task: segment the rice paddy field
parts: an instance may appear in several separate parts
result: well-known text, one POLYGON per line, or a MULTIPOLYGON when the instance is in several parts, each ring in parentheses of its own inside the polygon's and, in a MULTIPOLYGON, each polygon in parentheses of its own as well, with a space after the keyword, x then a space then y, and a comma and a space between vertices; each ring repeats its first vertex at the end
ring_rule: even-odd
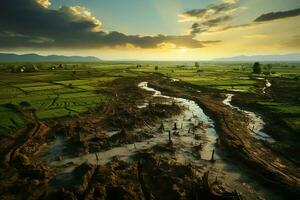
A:
MULTIPOLYGON (((0 142, 2 159, 0 184, 2 189, 1 194, 15 195, 15 184, 20 190, 20 197, 24 197, 23 191, 32 199, 57 199, 90 197, 86 194, 100 195, 104 187, 108 195, 113 191, 117 196, 106 199, 121 199, 118 194, 126 194, 134 186, 135 196, 144 196, 143 183, 160 199, 178 192, 174 187, 183 189, 181 194, 190 194, 192 200, 204 195, 204 199, 213 199, 229 195, 231 199, 275 199, 288 199, 300 193, 299 171, 300 113, 300 63, 261 63, 261 73, 253 73, 253 63, 133 62, 101 62, 99 63, 26 63, 0 64, 0 142), (110 190, 112 184, 125 189, 110 190), (211 188, 223 188, 216 195, 211 188)), ((186 199, 176 195, 166 199, 186 199)))
POLYGON ((296 63, 272 63, 272 69, 266 69, 267 64, 263 64, 263 73, 260 75, 252 75, 252 63, 202 63, 197 67, 192 62, 183 62, 179 63, 173 62, 125 62, 121 63, 113 62, 105 62, 101 63, 63 63, 63 69, 57 69, 58 63, 49 63, 37 64, 40 71, 34 72, 22 73, 10 72, 12 64, 2 64, 0 76, 0 129, 6 133, 14 131, 21 127, 24 127, 27 123, 25 118, 18 108, 26 107, 35 110, 36 117, 40 120, 45 120, 62 118, 76 115, 80 113, 85 112, 109 101, 109 92, 107 86, 110 82, 121 77, 131 77, 144 76, 150 73, 159 73, 165 76, 176 79, 203 88, 227 92, 232 92, 252 94, 258 94, 261 87, 264 83, 264 79, 267 78, 271 81, 274 89, 269 96, 263 96, 258 99, 250 98, 248 103, 256 104, 259 108, 267 110, 279 116, 285 124, 295 131, 300 130, 300 117, 299 98, 300 84, 299 80, 300 72, 300 65, 296 63))
POLYGON ((300 65, 297 63, 266 63, 262 64, 262 74, 258 75, 252 73, 252 63, 219 63, 215 64, 209 63, 201 63, 199 69, 191 64, 183 64, 175 65, 167 65, 159 66, 157 71, 154 66, 148 66, 138 69, 138 71, 149 72, 158 72, 170 77, 207 89, 218 90, 225 93, 229 93, 232 92, 249 94, 249 96, 253 98, 248 98, 244 103, 257 107, 263 111, 267 111, 277 116, 281 122, 296 132, 300 132, 300 65), (265 79, 271 80, 272 86, 268 94, 261 94, 261 89, 264 85, 265 79), (266 68, 271 65, 271 69, 266 68))
POLYGON ((0 94, 0 114, 1 118, 0 123, 0 129, 5 132, 9 132, 14 131, 26 125, 26 120, 18 108, 23 107, 34 109, 36 115, 39 120, 55 119, 72 116, 92 109, 109 100, 107 93, 106 83, 110 82, 122 76, 134 76, 134 74, 116 70, 114 74, 109 70, 96 69, 87 67, 83 69, 79 67, 75 70, 70 70, 67 68, 63 70, 48 70, 45 64, 44 68, 37 72, 23 73, 12 73, 4 67, 1 69, 0 94))

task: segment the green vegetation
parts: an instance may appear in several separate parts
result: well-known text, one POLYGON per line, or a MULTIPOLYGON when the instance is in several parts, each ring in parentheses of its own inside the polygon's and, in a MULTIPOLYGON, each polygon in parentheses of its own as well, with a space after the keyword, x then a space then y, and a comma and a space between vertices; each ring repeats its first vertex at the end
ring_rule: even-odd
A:
MULTIPOLYGON (((283 122, 295 132, 300 132, 300 78, 300 63, 258 63, 259 69, 259 73, 253 73, 253 63, 191 63, 177 64, 179 63, 166 63, 159 66, 158 72, 170 77, 193 84, 202 88, 207 88, 217 90, 222 93, 238 92, 245 93, 250 93, 253 98, 243 103, 248 103, 273 114, 279 120, 283 122), (273 84, 267 95, 262 95, 262 88, 264 87, 266 77, 273 84)), ((154 72, 152 65, 146 64, 135 70, 146 72, 154 72)))
MULTIPOLYGON (((26 125, 27 121, 23 115, 22 110, 26 112, 26 110, 31 109, 35 110, 36 115, 39 120, 46 120, 71 116, 93 109, 109 100, 107 91, 109 87, 109 82, 121 77, 128 77, 137 76, 136 72, 132 72, 124 69, 124 65, 113 67, 109 65, 103 65, 73 64, 75 65, 67 64, 62 65, 58 64, 47 63, 43 64, 39 64, 35 71, 31 70, 24 72, 17 70, 13 70, 20 68, 18 64, 12 66, 3 64, 0 68, 0 114, 1 118, 0 123, 0 131, 7 133, 15 130, 26 125)), ((27 64, 20 65, 25 69, 27 64)), ((32 64, 28 64, 30 67, 32 70, 32 64)))
POLYGON ((259 62, 255 62, 253 66, 253 73, 256 74, 261 74, 261 67, 259 62))
POLYGON ((13 108, 7 105, 1 105, 0 108, 0 114, 1 118, 0 123, 0 130, 5 131, 3 132, 8 132, 17 130, 17 129, 25 126, 26 125, 26 121, 22 115, 17 111, 13 108))
POLYGON ((23 67, 28 64, 4 64, 0 65, 0 112, 1 116, 0 129, 6 132, 13 131, 25 125, 26 121, 20 112, 7 105, 10 104, 19 107, 27 101, 31 108, 36 110, 36 116, 41 120, 71 116, 93 109, 99 105, 108 101, 109 82, 122 77, 136 77, 146 75, 150 73, 160 73, 168 77, 178 79, 198 86, 200 90, 204 88, 212 89, 223 93, 236 92, 256 94, 261 93, 261 89, 265 82, 265 78, 269 79, 272 84, 272 96, 267 98, 261 98, 255 103, 261 107, 280 116, 289 126, 296 130, 299 130, 300 113, 299 106, 299 93, 294 91, 300 91, 299 81, 300 73, 300 65, 296 63, 260 63, 259 66, 261 73, 253 73, 253 63, 241 63, 177 62, 104 62, 100 63, 55 63, 29 64, 31 70, 24 72, 11 69, 19 69, 19 65, 23 67))

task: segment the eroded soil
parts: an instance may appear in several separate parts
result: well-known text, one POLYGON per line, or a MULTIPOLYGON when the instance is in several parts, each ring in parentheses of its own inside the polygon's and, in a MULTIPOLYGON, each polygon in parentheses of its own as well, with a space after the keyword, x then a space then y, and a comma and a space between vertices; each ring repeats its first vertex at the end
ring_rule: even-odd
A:
POLYGON ((284 192, 283 197, 299 195, 300 184, 299 177, 299 170, 292 162, 273 152, 269 145, 252 137, 249 133, 247 116, 222 104, 225 96, 211 92, 200 93, 190 89, 185 84, 175 82, 155 75, 141 79, 127 78, 118 79, 110 84, 111 100, 107 105, 103 105, 93 111, 69 119, 40 122, 33 117, 31 125, 11 135, 0 139, 1 159, 1 166, 0 193, 1 199, 242 199, 255 199, 269 196, 257 193, 250 183, 243 184, 242 178, 233 179, 231 174, 225 168, 229 166, 246 164, 249 172, 252 176, 277 187, 284 192), (165 98, 164 95, 191 100, 201 107, 215 122, 203 119, 195 113, 186 111, 200 108, 196 107, 187 108, 178 100, 171 98, 165 98), (145 90, 138 86, 143 81, 149 82, 148 86, 162 92, 161 96, 153 96, 153 92, 145 90), (210 135, 209 131, 216 130, 219 136, 215 138, 210 135), (224 156, 229 154, 229 159, 225 156, 225 161, 233 164, 223 164, 224 156), (216 148, 216 154, 212 155, 216 148))

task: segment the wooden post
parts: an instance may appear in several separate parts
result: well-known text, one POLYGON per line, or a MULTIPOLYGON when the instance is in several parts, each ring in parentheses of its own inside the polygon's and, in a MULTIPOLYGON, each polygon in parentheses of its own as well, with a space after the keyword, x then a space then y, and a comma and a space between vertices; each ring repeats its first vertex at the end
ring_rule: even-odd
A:
POLYGON ((170 129, 168 133, 169 135, 169 143, 171 143, 172 142, 171 137, 171 133, 170 129))
POLYGON ((214 156, 215 150, 213 150, 211 158, 211 161, 214 162, 215 160, 214 161, 214 156))
POLYGON ((164 132, 165 131, 163 122, 162 122, 159 128, 159 132, 164 132))
POLYGON ((97 163, 97 165, 99 161, 99 157, 98 153, 95 153, 97 163))
POLYGON ((177 123, 175 121, 174 126, 174 130, 177 130, 177 123))

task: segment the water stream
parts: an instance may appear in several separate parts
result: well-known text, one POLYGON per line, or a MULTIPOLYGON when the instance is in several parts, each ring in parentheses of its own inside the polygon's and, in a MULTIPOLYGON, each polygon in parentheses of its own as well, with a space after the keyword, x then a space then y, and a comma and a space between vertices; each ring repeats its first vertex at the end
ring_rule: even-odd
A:
MULTIPOLYGON (((263 187, 260 183, 250 177, 239 167, 229 161, 226 157, 226 152, 221 153, 217 150, 214 157, 216 162, 210 162, 213 150, 217 149, 216 142, 218 137, 215 128, 214 121, 206 115, 201 107, 193 101, 181 98, 177 98, 163 95, 159 91, 149 87, 147 82, 143 82, 138 85, 142 89, 153 92, 153 98, 146 100, 143 104, 138 107, 142 108, 145 107, 157 97, 165 99, 165 103, 175 103, 181 105, 184 109, 182 113, 176 116, 163 120, 155 126, 142 128, 153 136, 153 138, 140 142, 132 144, 127 144, 119 147, 115 147, 109 150, 90 154, 74 158, 65 158, 60 161, 51 160, 51 165, 61 168, 62 173, 68 173, 77 166, 85 162, 102 165, 108 163, 117 155, 120 160, 125 160, 130 162, 135 154, 144 150, 149 150, 158 145, 167 145, 169 138, 168 132, 171 130, 173 146, 176 149, 175 154, 156 153, 160 156, 166 156, 167 158, 183 164, 192 163, 198 167, 203 171, 210 171, 211 176, 218 177, 218 180, 222 181, 224 185, 230 188, 235 189, 241 193, 245 199, 261 199, 272 196, 272 199, 280 199, 280 196, 263 187), (195 147, 201 145, 203 150, 195 152, 195 147), (164 131, 160 132, 158 130, 162 123, 164 127, 164 131), (176 123, 177 130, 174 130, 174 123, 176 123), (68 167, 64 166, 69 163, 68 167), (278 198, 274 198, 275 194, 278 198)), ((262 130, 263 124, 261 119, 254 114, 249 113, 258 119, 253 122, 254 130, 262 130)), ((227 99, 224 100, 224 104, 229 105, 235 109, 230 103, 232 95, 228 95, 227 99)), ((127 133, 130 134, 136 134, 140 131, 135 130, 127 133)), ((112 134, 108 134, 108 138, 116 132, 112 134)))
MULTIPOLYGON (((171 131, 173 146, 176 147, 176 153, 174 158, 177 162, 186 163, 190 162, 194 160, 194 152, 193 148, 201 144, 202 146, 202 151, 198 153, 202 160, 211 160, 212 151, 215 149, 215 144, 217 136, 214 126, 214 122, 208 116, 204 114, 203 110, 193 101, 181 98, 175 98, 162 95, 161 92, 147 86, 147 82, 143 82, 138 85, 139 87, 145 90, 153 92, 153 97, 165 98, 167 103, 176 103, 184 107, 184 111, 179 115, 162 121, 165 130, 161 133, 157 133, 161 124, 151 127, 151 130, 146 130, 153 135, 153 138, 141 142, 137 142, 133 144, 124 145, 120 147, 116 147, 107 151, 99 152, 97 153, 98 159, 96 159, 95 153, 88 154, 80 157, 74 158, 64 159, 61 161, 55 161, 51 163, 56 166, 61 166, 70 163, 77 165, 87 161, 96 164, 105 164, 112 160, 113 156, 118 156, 120 159, 127 160, 136 153, 153 147, 158 144, 165 145, 169 139, 168 131, 171 131), (201 126, 202 128, 194 130, 196 126, 201 126), (174 131, 174 123, 176 123, 177 129, 174 131)), ((139 108, 148 106, 148 100, 139 108)), ((135 130, 133 131, 127 133, 129 134, 135 134, 139 131, 135 130)), ((108 137, 116 134, 116 132, 108 133, 108 137)), ((218 159, 217 153, 214 158, 218 159)))
POLYGON ((240 111, 244 113, 248 116, 250 121, 248 126, 250 134, 257 139, 266 141, 270 143, 272 143, 276 142, 271 136, 264 132, 264 127, 265 123, 262 118, 262 117, 253 112, 243 110, 238 107, 232 105, 231 102, 234 95, 232 94, 226 94, 227 98, 223 101, 224 104, 231 107, 233 109, 240 111))

